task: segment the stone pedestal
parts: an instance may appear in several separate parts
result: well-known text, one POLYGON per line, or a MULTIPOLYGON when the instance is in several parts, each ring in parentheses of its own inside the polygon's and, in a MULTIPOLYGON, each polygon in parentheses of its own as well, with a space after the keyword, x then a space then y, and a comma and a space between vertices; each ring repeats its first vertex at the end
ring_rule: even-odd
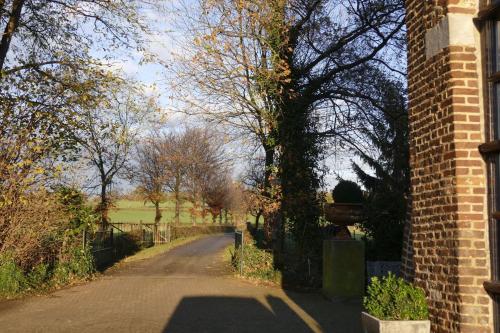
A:
POLYGON ((348 298, 360 298, 364 295, 365 289, 365 267, 364 242, 353 240, 325 240, 323 243, 323 295, 329 299, 348 298))

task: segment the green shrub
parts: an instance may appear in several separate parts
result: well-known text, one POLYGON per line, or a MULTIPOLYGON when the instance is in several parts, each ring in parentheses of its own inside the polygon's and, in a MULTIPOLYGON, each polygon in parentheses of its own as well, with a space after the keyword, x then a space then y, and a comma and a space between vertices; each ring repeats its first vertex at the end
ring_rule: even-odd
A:
POLYGON ((65 256, 64 260, 60 260, 55 266, 53 274, 53 283, 58 284, 65 284, 70 282, 75 279, 80 279, 90 277, 95 271, 94 259, 90 248, 84 249, 80 247, 71 247, 65 256))
MULTIPOLYGON (((274 268, 273 256, 271 252, 258 248, 254 242, 245 243, 243 255, 243 276, 257 279, 276 282, 280 282, 281 277, 281 273, 274 268)), ((235 271, 239 271, 240 259, 241 253, 240 250, 232 252, 232 265, 235 271)))
POLYGON ((86 203, 85 196, 81 190, 71 187, 59 186, 54 189, 57 195, 59 203, 64 207, 64 210, 72 217, 69 221, 69 230, 72 230, 75 235, 80 233, 85 229, 96 223, 99 218, 92 207, 86 203))
POLYGON ((41 287, 49 281, 52 275, 51 268, 48 264, 47 264, 42 263, 34 267, 27 275, 27 279, 29 286, 33 289, 37 289, 41 287))
POLYGON ((0 205, 0 223, 5 226, 0 241, 2 248, 0 255, 0 297, 11 297, 31 291, 39 291, 55 285, 60 285, 76 279, 86 278, 94 273, 94 264, 90 249, 82 250, 82 231, 95 223, 96 217, 91 208, 85 205, 84 195, 79 191, 68 188, 59 188, 53 192, 43 191, 31 193, 18 203, 10 205, 0 205))
POLYGON ((333 199, 335 203, 362 203, 364 198, 363 193, 359 185, 354 182, 346 180, 341 180, 335 187, 332 192, 333 199))
POLYGON ((15 263, 13 259, 6 255, 2 255, 0 258, 0 296, 4 297, 8 297, 13 296, 21 292, 27 288, 28 282, 21 268, 15 263))
POLYGON ((410 284, 390 273, 389 275, 380 279, 373 277, 367 291, 367 295, 364 299, 364 307, 369 314, 383 320, 424 320, 428 319, 428 309, 424 292, 423 290, 410 284))

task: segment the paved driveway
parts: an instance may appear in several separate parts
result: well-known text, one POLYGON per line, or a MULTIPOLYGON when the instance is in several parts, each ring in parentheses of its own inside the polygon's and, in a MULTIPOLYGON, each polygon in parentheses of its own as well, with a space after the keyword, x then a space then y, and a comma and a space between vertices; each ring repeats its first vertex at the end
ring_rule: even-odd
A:
POLYGON ((342 333, 359 332, 360 302, 329 302, 317 294, 306 294, 283 291, 279 288, 260 286, 232 277, 222 259, 222 250, 233 241, 233 234, 212 236, 200 239, 153 258, 128 264, 114 271, 108 272, 101 278, 86 284, 58 291, 50 295, 0 303, 0 332, 337 332, 342 333))

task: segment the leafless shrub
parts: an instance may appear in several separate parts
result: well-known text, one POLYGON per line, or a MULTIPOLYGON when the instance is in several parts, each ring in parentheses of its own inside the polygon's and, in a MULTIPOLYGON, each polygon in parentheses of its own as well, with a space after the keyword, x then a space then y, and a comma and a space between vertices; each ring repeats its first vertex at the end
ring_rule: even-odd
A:
POLYGON ((14 202, 0 206, 0 254, 12 257, 21 268, 25 270, 42 263, 52 263, 59 255, 67 240, 65 236, 65 231, 71 218, 71 214, 65 211, 52 194, 42 191, 37 191, 28 194, 18 202, 14 202))

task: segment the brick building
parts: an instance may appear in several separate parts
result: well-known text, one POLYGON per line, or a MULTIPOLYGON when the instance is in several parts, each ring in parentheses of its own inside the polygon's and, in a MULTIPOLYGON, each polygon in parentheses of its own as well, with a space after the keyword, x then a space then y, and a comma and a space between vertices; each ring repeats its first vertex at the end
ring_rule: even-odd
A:
POLYGON ((500 109, 500 0, 406 0, 408 37, 409 103, 411 142, 410 146, 412 194, 411 221, 405 234, 408 240, 403 259, 405 275, 426 290, 430 307, 433 332, 500 332, 500 321, 497 296, 500 291, 499 253, 500 235, 500 194, 500 109))

